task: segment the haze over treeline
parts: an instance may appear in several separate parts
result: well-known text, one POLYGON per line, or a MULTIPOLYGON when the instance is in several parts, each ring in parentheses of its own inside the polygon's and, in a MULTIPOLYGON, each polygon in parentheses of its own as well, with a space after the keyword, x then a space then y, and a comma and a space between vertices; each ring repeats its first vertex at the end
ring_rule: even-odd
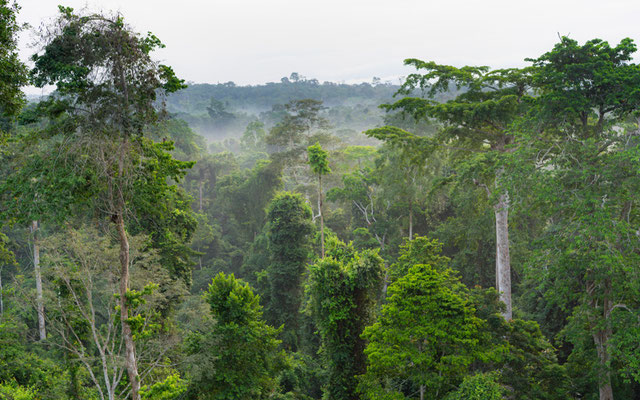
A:
POLYGON ((167 110, 185 121, 198 133, 211 140, 219 140, 231 137, 240 138, 246 126, 255 119, 270 128, 279 121, 285 104, 301 99, 313 99, 322 103, 320 114, 330 122, 332 126, 355 133, 383 123, 384 114, 378 105, 393 100, 393 95, 400 87, 389 82, 382 82, 380 78, 374 77, 371 83, 351 84, 327 82, 320 83, 317 79, 309 79, 295 72, 282 78, 280 82, 261 85, 239 86, 232 82, 217 84, 192 84, 187 88, 167 97, 167 110))
POLYGON ((67 399, 214 399, 365 400, 632 399, 640 396, 640 114, 640 68, 635 41, 628 38, 615 42, 559 36, 555 45, 529 55, 525 66, 500 69, 477 65, 455 66, 429 59, 406 58, 403 65, 412 72, 397 85, 379 78, 356 84, 325 82, 293 72, 272 83, 244 86, 233 83, 187 84, 175 68, 156 57, 165 46, 160 37, 129 25, 127 14, 60 7, 58 17, 45 23, 28 66, 19 59, 20 1, 0 1, 0 399, 22 400, 67 399), (26 97, 24 87, 53 88, 47 96, 26 97))

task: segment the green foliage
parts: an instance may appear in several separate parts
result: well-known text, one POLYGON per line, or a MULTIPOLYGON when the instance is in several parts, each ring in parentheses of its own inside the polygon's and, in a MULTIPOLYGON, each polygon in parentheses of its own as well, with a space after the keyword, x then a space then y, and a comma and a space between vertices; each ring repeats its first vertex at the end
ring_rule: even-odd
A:
MULTIPOLYGON (((117 388, 123 366, 124 349, 118 344, 122 342, 119 287, 118 276, 119 247, 114 242, 111 234, 106 235, 91 227, 73 229, 69 228, 56 234, 46 236, 42 241, 43 281, 47 327, 50 337, 49 342, 62 349, 69 364, 74 365, 77 369, 70 369, 82 384, 75 393, 88 393, 84 386, 91 385, 96 394, 101 390, 104 394, 117 388), (90 381, 90 373, 99 378, 90 381)), ((160 311, 168 309, 171 302, 185 294, 185 286, 173 280, 161 264, 162 259, 155 250, 148 250, 149 238, 135 235, 130 241, 131 261, 131 289, 126 291, 127 320, 137 347, 143 354, 167 354, 174 348, 175 334, 170 321, 160 311)), ((147 377, 146 383, 155 383, 155 370, 162 369, 165 361, 141 356, 137 364, 154 372, 147 377)))
POLYGON ((33 143, 33 133, 23 135, 22 141, 13 142, 8 146, 5 156, 6 167, 14 169, 0 184, 0 193, 3 205, 2 220, 25 225, 34 220, 49 222, 60 222, 66 219, 69 215, 82 210, 82 205, 86 204, 96 193, 92 184, 95 180, 95 171, 91 169, 78 169, 77 166, 86 163, 85 157, 75 154, 69 154, 61 140, 54 139, 33 143))
POLYGON ((207 144, 203 137, 194 132, 186 122, 180 119, 171 117, 150 128, 151 137, 156 141, 170 141, 174 143, 174 147, 171 152, 176 158, 182 161, 193 160, 198 160, 206 154, 207 144))
POLYGON ((426 264, 431 266, 438 271, 445 271, 450 260, 448 257, 441 255, 442 247, 442 243, 435 239, 430 239, 418 236, 411 240, 400 246, 400 255, 396 263, 392 264, 389 269, 389 280, 392 282, 407 274, 410 268, 417 264, 426 264))
POLYGON ((383 102, 390 100, 397 89, 397 85, 385 84, 372 85, 368 83, 354 85, 331 82, 320 83, 313 79, 301 79, 292 83, 288 78, 284 78, 282 82, 272 82, 261 85, 241 86, 230 82, 215 84, 193 84, 187 89, 169 97, 168 104, 170 110, 184 112, 194 115, 205 112, 211 98, 214 98, 236 109, 243 108, 261 110, 269 110, 278 105, 285 104, 293 100, 302 99, 323 99, 326 103, 333 104, 361 103, 373 108, 383 102))
POLYGON ((32 389, 23 387, 13 383, 8 384, 0 383, 0 398, 8 400, 36 400, 36 393, 32 389))
POLYGON ((477 372, 498 372, 494 377, 502 386, 510 388, 510 398, 526 400, 543 399, 558 400, 571 398, 571 389, 568 375, 565 367, 560 365, 556 357, 556 351, 542 334, 537 322, 518 319, 507 321, 501 315, 505 306, 500 300, 497 292, 494 288, 484 289, 476 287, 471 290, 471 302, 476 311, 476 316, 484 321, 478 331, 479 345, 483 352, 477 354, 478 358, 472 368, 477 372))
POLYGON ((185 350, 189 357, 190 387, 187 394, 188 398, 225 400, 230 399, 248 400, 269 398, 277 391, 277 382, 275 377, 286 365, 286 358, 278 348, 279 342, 276 338, 279 331, 261 321, 262 312, 258 297, 254 294, 248 285, 232 276, 221 273, 213 279, 204 297, 209 304, 215 321, 205 332, 193 332, 185 340, 185 350))
POLYGON ((637 47, 631 38, 624 38, 616 47, 611 47, 608 42, 598 39, 589 40, 580 46, 577 41, 565 36, 548 52, 536 59, 527 59, 535 65, 534 84, 541 94, 537 102, 540 123, 551 129, 559 125, 572 126, 587 134, 590 123, 597 130, 602 129, 607 119, 622 117, 636 111, 640 101, 640 65, 631 62, 637 47))
POLYGON ((519 140, 527 144, 515 153, 509 168, 517 188, 526 188, 522 196, 530 204, 541 209, 548 216, 544 229, 535 242, 527 271, 528 280, 541 296, 540 302, 551 308, 558 308, 567 318, 561 329, 558 339, 571 345, 569 360, 572 365, 581 369, 572 372, 574 376, 580 375, 580 391, 588 392, 596 384, 605 392, 612 391, 612 374, 626 370, 620 365, 628 360, 627 351, 636 351, 624 345, 617 350, 612 344, 620 337, 623 344, 636 325, 640 288, 635 270, 640 243, 635 229, 638 219, 636 199, 632 194, 640 188, 634 161, 638 159, 637 148, 637 125, 630 127, 621 125, 640 105, 638 93, 639 65, 630 62, 637 46, 629 39, 625 39, 616 47, 596 38, 581 45, 571 39, 563 38, 553 49, 533 61, 535 67, 534 82, 539 94, 531 118, 523 122, 519 140), (611 318, 619 304, 634 317, 618 319, 611 318))
POLYGON ((266 271, 270 287, 269 302, 267 306, 268 321, 276 326, 285 325, 282 335, 284 347, 295 351, 299 344, 298 332, 299 324, 299 312, 301 301, 303 276, 307 268, 307 262, 310 256, 310 235, 313 231, 313 226, 311 220, 311 210, 301 195, 287 192, 283 192, 275 196, 269 204, 267 211, 267 229, 268 247, 270 256, 269 265, 266 271))
MULTIPOLYGON (((52 137, 59 142, 57 157, 66 161, 65 166, 72 169, 71 177, 81 181, 37 194, 50 209, 76 201, 88 206, 91 214, 125 224, 133 234, 151 233, 153 248, 159 249, 172 276, 189 284, 192 253, 187 245, 195 228, 195 219, 191 212, 188 196, 173 183, 181 180, 194 162, 176 160, 170 153, 174 148, 171 141, 152 142, 149 130, 164 113, 156 108, 157 96, 182 86, 170 68, 158 64, 149 56, 152 50, 162 47, 162 43, 153 35, 142 37, 125 24, 121 15, 91 14, 76 15, 70 8, 61 8, 55 31, 42 37, 43 50, 34 56, 33 81, 37 85, 55 84, 57 89, 42 107, 55 109, 42 124, 46 127, 37 133, 41 137, 52 137), (61 198, 58 193, 63 193, 72 199, 61 198), (77 191, 75 186, 81 186, 82 191, 77 191), (136 218, 124 218, 130 214, 136 218)), ((58 211, 58 216, 66 217, 66 213, 58 211)))
POLYGON ((319 114, 323 107, 321 101, 310 99, 303 99, 289 102, 285 106, 286 113, 283 119, 270 130, 266 138, 266 143, 273 148, 273 152, 277 160, 288 165, 296 164, 301 156, 303 151, 311 143, 307 143, 314 132, 328 129, 328 121, 319 114))
POLYGON ((0 302, 0 399, 91 399, 126 396, 130 388, 121 328, 131 328, 145 399, 357 399, 404 400, 408 398, 550 400, 612 398, 636 398, 640 385, 640 280, 637 272, 640 259, 639 149, 640 67, 634 60, 636 44, 627 38, 614 47, 597 38, 582 44, 566 37, 526 68, 493 70, 487 67, 455 67, 410 58, 404 63, 416 69, 399 89, 375 80, 373 85, 323 84, 295 73, 278 83, 241 87, 232 83, 194 85, 182 94, 164 95, 186 87, 170 67, 154 62, 151 53, 165 46, 154 34, 136 34, 120 14, 82 13, 61 6, 58 20, 41 31, 41 50, 33 57, 35 85, 55 84, 57 90, 44 101, 25 107, 19 88, 27 82, 27 71, 17 56, 18 6, 13 0, 0 0, 0 131, 13 134, 0 139, 4 164, 0 168, 0 215, 16 229, 0 232, 0 302), (509 196, 509 241, 514 283, 514 319, 504 320, 505 306, 493 286, 496 245, 494 205, 509 196), (32 220, 44 220, 41 244, 47 340, 33 344, 36 328, 30 242, 21 226, 32 220), (120 290, 119 249, 108 222, 117 222, 130 240, 130 288, 120 290), (310 206, 317 200, 328 238, 326 258, 312 261, 314 230, 310 206), (210 145, 190 128, 227 138, 210 145), (332 203, 322 208, 323 184, 332 203), (194 266, 192 295, 186 296, 194 266))
POLYGON ((196 219, 190 205, 191 199, 182 188, 171 182, 179 182, 185 175, 187 170, 193 166, 194 162, 185 162, 177 160, 169 153, 173 148, 173 143, 168 141, 157 143, 147 139, 141 139, 141 149, 142 155, 139 167, 142 172, 133 183, 130 206, 132 210, 138 217, 129 223, 132 234, 150 233, 152 241, 151 247, 158 249, 163 260, 163 264, 171 274, 173 278, 182 280, 188 287, 191 282, 191 267, 193 263, 194 252, 190 249, 189 245, 196 227, 196 219))
POLYGON ((240 325, 244 325, 251 321, 257 320, 262 313, 258 298, 247 284, 236 279, 233 274, 226 276, 222 272, 212 280, 205 297, 211 308, 211 312, 220 324, 227 324, 234 323, 240 325))
POLYGON ((14 396, 18 399, 56 399, 63 398, 69 379, 67 372, 62 369, 59 362, 38 355, 37 350, 26 343, 25 338, 28 331, 26 326, 17 321, 17 317, 5 317, 0 320, 0 363, 2 367, 0 371, 0 395, 14 396))
POLYGON ((180 378, 179 374, 174 374, 167 377, 164 381, 155 383, 150 387, 146 385, 141 388, 140 392, 142 400, 177 400, 187 389, 187 382, 180 378))
POLYGON ((389 286, 387 301, 377 322, 365 330, 362 336, 370 341, 365 350, 368 360, 366 375, 362 379, 360 390, 369 398, 379 398, 381 393, 388 393, 389 398, 404 398, 409 395, 403 391, 424 387, 430 399, 442 398, 464 376, 478 351, 478 330, 482 321, 475 316, 473 307, 470 303, 468 290, 460 283, 451 270, 437 270, 430 265, 416 264, 409 269, 408 273, 389 286), (398 386, 408 380, 410 387, 398 386))
POLYGON ((399 231, 396 224, 398 217, 395 206, 395 199, 385 198, 380 182, 380 177, 373 168, 365 167, 359 170, 342 175, 342 187, 333 187, 327 193, 327 200, 334 202, 338 202, 351 208, 351 226, 357 243, 375 242, 385 256, 390 237, 398 237, 392 234, 399 231))
POLYGON ((327 241, 327 250, 325 258, 317 261, 311 268, 308 289, 312 313, 322 340, 321 352, 327 371, 327 379, 324 386, 323 398, 333 400, 358 398, 356 391, 357 382, 356 375, 362 374, 365 369, 365 358, 363 352, 365 341, 360 337, 365 327, 372 322, 376 308, 376 302, 381 286, 384 272, 383 261, 378 255, 376 250, 356 251, 351 244, 346 245, 331 235, 327 241))
POLYGON ((272 162, 265 160, 258 163, 250 170, 235 173, 224 177, 217 188, 217 194, 220 198, 216 204, 222 207, 222 212, 226 213, 225 217, 229 218, 230 213, 239 227, 241 236, 237 238, 238 244, 251 242, 260 231, 265 222, 267 212, 265 210, 277 191, 282 187, 281 169, 272 162))
POLYGON ((313 172, 319 176, 324 175, 331 173, 331 169, 329 168, 328 157, 328 153, 324 151, 318 142, 315 144, 307 148, 308 154, 309 164, 313 172))
POLYGON ((9 117, 13 117, 17 115, 25 102, 24 95, 21 90, 21 86, 26 86, 28 82, 28 72, 26 67, 19 59, 17 48, 17 36, 23 26, 18 23, 16 18, 20 8, 16 2, 11 0, 0 0, 0 119, 0 132, 4 132, 6 129, 4 118, 9 117))
POLYGON ((263 123, 259 121, 253 121, 248 124, 242 137, 241 142, 246 148, 255 151, 264 150, 265 145, 264 141, 266 136, 265 127, 263 123))
POLYGON ((460 385, 458 389, 447 396, 445 400, 502 400, 507 393, 507 390, 496 381, 496 374, 478 374, 466 377, 460 385))

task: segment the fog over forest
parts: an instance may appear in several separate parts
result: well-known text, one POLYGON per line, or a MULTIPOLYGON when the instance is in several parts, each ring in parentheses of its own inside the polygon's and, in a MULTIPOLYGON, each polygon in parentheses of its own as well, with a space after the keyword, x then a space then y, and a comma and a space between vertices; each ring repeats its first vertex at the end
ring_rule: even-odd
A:
POLYGON ((37 0, 0 0, 0 396, 0 400, 497 400, 640 399, 640 65, 636 40, 635 1, 521 4, 499 0, 430 4, 415 1, 302 3, 285 0, 270 2, 128 2, 105 0, 101 8, 71 3, 53 8, 37 0))

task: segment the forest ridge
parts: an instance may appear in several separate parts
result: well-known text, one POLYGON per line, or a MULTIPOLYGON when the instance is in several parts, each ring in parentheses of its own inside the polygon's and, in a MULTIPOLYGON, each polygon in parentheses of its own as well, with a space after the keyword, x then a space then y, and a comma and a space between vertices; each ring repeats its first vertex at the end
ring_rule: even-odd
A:
POLYGON ((354 85, 319 82, 294 73, 278 82, 251 87, 230 83, 189 85, 152 55, 165 45, 153 33, 137 33, 120 13, 79 11, 60 5, 58 17, 38 30, 38 46, 28 65, 18 58, 19 2, 0 0, 0 221, 0 400, 72 399, 361 400, 631 399, 640 396, 640 169, 640 65, 633 61, 638 49, 632 38, 612 44, 596 38, 582 43, 564 36, 548 51, 527 60, 528 67, 496 69, 483 66, 452 66, 421 59, 405 59, 412 72, 397 85, 379 80, 354 85), (50 95, 28 102, 22 90, 27 85, 56 87, 50 95))

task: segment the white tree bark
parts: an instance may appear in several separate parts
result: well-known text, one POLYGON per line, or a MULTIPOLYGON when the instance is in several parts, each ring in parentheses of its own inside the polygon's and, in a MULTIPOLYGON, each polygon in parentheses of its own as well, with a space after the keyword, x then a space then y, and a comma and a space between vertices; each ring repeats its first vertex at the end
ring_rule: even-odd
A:
POLYGON ((498 202, 494 207, 496 223, 496 287, 500 295, 500 300, 505 303, 506 307, 503 317, 507 320, 512 320, 511 281, 508 227, 508 216, 509 204, 508 193, 503 193, 499 198, 498 202))
POLYGON ((33 237, 33 259, 36 283, 36 301, 38 318, 39 336, 39 340, 42 341, 46 340, 46 335, 45 320, 43 298, 42 281, 41 276, 39 247, 38 234, 37 232, 38 228, 38 222, 34 220, 32 223, 31 230, 33 237))
POLYGON ((409 227, 408 232, 409 236, 409 240, 412 240, 413 238, 413 204, 412 200, 410 200, 409 205, 409 227))

